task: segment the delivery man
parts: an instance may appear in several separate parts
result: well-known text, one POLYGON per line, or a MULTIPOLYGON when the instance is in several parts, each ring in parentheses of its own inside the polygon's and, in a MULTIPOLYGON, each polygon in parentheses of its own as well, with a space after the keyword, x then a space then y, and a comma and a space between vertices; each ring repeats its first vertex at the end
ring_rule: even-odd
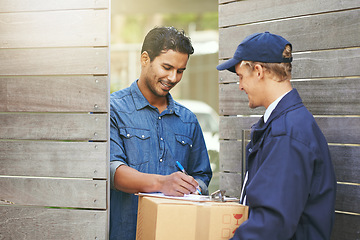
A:
POLYGON ((336 181, 327 143, 312 114, 306 109, 296 89, 293 89, 290 82, 291 78, 292 46, 287 40, 280 36, 268 32, 251 34, 241 42, 232 58, 218 66, 217 70, 228 70, 236 74, 239 78, 239 89, 247 94, 250 108, 254 108, 262 106, 266 108, 264 115, 251 129, 251 140, 246 149, 246 158, 247 170, 241 196, 241 202, 249 206, 249 218, 236 231, 233 240, 287 240, 291 239, 306 240, 315 240, 330 239, 334 218, 334 210, 336 187, 336 181))

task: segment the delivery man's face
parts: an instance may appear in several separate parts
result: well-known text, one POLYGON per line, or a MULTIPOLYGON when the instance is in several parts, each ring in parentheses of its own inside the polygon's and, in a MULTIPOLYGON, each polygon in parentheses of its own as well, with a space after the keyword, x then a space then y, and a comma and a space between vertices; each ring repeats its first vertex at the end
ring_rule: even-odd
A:
POLYGON ((263 96, 261 96, 262 94, 261 87, 256 69, 254 70, 248 65, 243 61, 239 63, 235 66, 235 69, 236 73, 239 77, 239 89, 244 92, 248 95, 249 105, 250 108, 255 108, 261 106, 263 106, 262 101, 263 96))
MULTIPOLYGON (((182 79, 183 73, 186 68, 187 63, 188 59, 188 54, 175 51, 169 50, 162 53, 150 62, 150 57, 146 63, 142 62, 143 66, 144 76, 145 83, 147 87, 151 92, 151 93, 157 97, 162 97, 166 96, 171 89, 182 79)), ((143 54, 147 54, 145 51, 143 54)))

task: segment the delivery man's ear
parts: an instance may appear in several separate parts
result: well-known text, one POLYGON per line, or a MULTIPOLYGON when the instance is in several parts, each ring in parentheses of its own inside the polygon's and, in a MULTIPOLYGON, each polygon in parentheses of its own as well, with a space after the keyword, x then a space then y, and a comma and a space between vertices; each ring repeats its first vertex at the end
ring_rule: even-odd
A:
POLYGON ((264 78, 264 76, 266 69, 262 66, 260 64, 256 64, 254 67, 254 74, 256 74, 256 75, 259 80, 264 78))
POLYGON ((147 51, 144 51, 141 55, 141 65, 144 66, 146 66, 149 62, 150 64, 150 59, 149 55, 147 51))

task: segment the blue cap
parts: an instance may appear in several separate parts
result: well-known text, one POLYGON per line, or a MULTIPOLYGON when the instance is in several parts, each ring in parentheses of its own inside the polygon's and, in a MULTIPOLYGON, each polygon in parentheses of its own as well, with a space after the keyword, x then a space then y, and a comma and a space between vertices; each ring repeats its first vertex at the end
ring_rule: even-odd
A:
POLYGON ((227 61, 217 66, 217 70, 228 70, 235 73, 235 65, 239 63, 244 60, 249 61, 269 63, 289 63, 292 61, 292 57, 290 58, 283 58, 282 55, 286 45, 290 45, 292 44, 282 37, 278 35, 272 34, 268 32, 262 33, 257 33, 250 35, 243 40, 239 45, 236 50, 233 57, 227 61))

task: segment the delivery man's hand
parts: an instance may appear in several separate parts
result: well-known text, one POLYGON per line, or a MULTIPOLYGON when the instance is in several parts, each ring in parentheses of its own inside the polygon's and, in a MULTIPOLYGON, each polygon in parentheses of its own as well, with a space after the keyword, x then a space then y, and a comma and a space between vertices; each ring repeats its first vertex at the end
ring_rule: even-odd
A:
POLYGON ((164 177, 162 186, 162 190, 161 192, 169 196, 184 196, 184 194, 188 194, 197 192, 196 188, 200 186, 199 185, 195 179, 191 176, 185 174, 181 172, 176 172, 169 175, 165 176, 164 177))

